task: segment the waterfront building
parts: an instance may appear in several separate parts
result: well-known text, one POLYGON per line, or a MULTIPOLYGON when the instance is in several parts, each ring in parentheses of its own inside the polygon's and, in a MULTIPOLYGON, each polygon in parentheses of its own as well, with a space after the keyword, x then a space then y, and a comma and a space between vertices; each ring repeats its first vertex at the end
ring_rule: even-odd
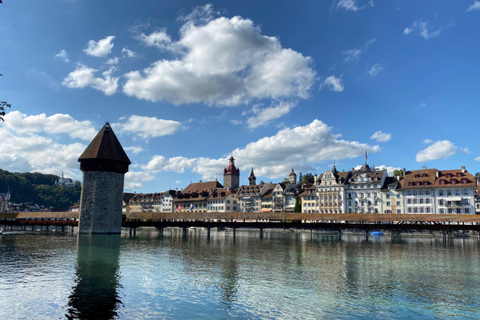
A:
POLYGON ((348 177, 347 181, 345 184, 345 188, 347 203, 347 212, 362 213, 380 213, 380 203, 379 194, 387 176, 387 168, 381 169, 370 168, 367 163, 357 170, 353 169, 348 177))
MULTIPOLYGON (((317 209, 319 213, 346 213, 347 204, 345 199, 345 184, 350 176, 350 172, 338 172, 334 164, 332 170, 328 170, 324 173, 320 175, 319 179, 315 183, 318 202, 317 209)), ((352 197, 348 201, 350 201, 350 205, 352 205, 352 197)))
POLYGON ((273 202, 273 211, 276 212, 283 212, 285 208, 285 197, 284 193, 286 186, 284 183, 277 183, 274 188, 272 192, 273 202))
POLYGON ((293 167, 292 170, 290 174, 289 175, 289 183, 292 184, 296 184, 297 175, 295 173, 293 167))
POLYGON ((207 212, 237 212, 237 200, 235 194, 229 189, 224 188, 215 190, 211 193, 207 199, 207 212))
MULTIPOLYGON (((284 211, 287 212, 294 212, 297 199, 297 197, 302 191, 301 186, 298 184, 294 183, 290 183, 285 187, 284 194, 284 211)), ((295 182, 296 180, 296 175, 294 180, 295 182)), ((293 169, 292 172, 293 174, 293 169)))
POLYGON ((216 180, 214 181, 192 183, 187 186, 183 191, 177 192, 172 202, 174 212, 207 212, 207 200, 211 194, 215 191, 219 189, 223 189, 223 186, 216 180))
POLYGON ((131 199, 135 196, 135 193, 125 193, 125 191, 123 195, 122 208, 122 212, 129 212, 129 203, 131 199))
POLYGON ((404 200, 404 211, 401 213, 436 213, 435 196, 434 186, 438 171, 437 169, 428 169, 424 166, 421 170, 417 170, 407 171, 403 168, 401 180, 404 200))
POLYGON ((475 176, 469 173, 463 165, 461 169, 453 170, 442 170, 437 172, 434 188, 437 210, 438 213, 475 214, 475 200, 476 180, 475 176))
POLYGON ((273 205, 272 196, 272 192, 274 188, 275 184, 271 183, 264 183, 266 184, 254 185, 248 185, 240 186, 236 194, 236 197, 238 201, 238 212, 268 212, 272 211, 273 205))
POLYGON ((318 212, 317 207, 318 202, 317 199, 316 187, 314 183, 313 185, 310 186, 305 188, 303 192, 299 195, 301 208, 301 212, 304 213, 313 213, 318 212))
POLYGON ((398 177, 386 177, 382 188, 380 194, 380 205, 379 212, 388 213, 405 213, 404 208, 403 191, 402 186, 399 180, 400 176, 398 177))
POLYGON ((169 191, 157 193, 136 194, 130 199, 128 209, 129 212, 173 212, 173 207, 172 203, 174 195, 177 193, 173 190, 169 190, 169 191))
POLYGON ((476 214, 480 214, 480 192, 478 182, 477 183, 477 187, 475 193, 474 199, 475 203, 475 212, 476 214))

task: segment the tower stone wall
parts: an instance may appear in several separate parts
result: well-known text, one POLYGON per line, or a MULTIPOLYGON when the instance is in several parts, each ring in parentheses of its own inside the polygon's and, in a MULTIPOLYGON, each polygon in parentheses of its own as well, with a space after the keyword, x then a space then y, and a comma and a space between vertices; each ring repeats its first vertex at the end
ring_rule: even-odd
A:
POLYGON ((131 163, 129 159, 108 123, 106 123, 79 158, 80 165, 80 169, 83 173, 83 180, 80 205, 79 233, 95 234, 121 233, 122 213, 123 189, 124 185, 124 174, 128 171, 128 167, 131 163))
POLYGON ((115 172, 91 171, 85 171, 83 175, 83 179, 80 210, 79 233, 120 233, 121 229, 122 215, 122 202, 124 182, 124 174, 115 172))

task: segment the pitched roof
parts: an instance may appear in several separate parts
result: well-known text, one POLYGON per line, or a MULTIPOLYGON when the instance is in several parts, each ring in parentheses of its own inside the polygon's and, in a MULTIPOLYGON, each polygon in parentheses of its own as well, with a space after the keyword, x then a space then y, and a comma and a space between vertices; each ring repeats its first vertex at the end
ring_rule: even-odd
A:
POLYGON ((415 188, 431 188, 435 184, 437 169, 423 169, 419 170, 406 171, 404 176, 400 179, 403 189, 415 188))
POLYGON ((435 187, 450 187, 459 185, 463 187, 476 187, 476 181, 475 176, 469 173, 468 171, 460 169, 455 170, 443 170, 439 171, 438 177, 435 182, 435 187), (444 180, 444 184, 440 184, 442 180, 444 180), (451 183, 453 179, 454 183, 451 183), (461 182, 465 181, 465 183, 461 182))
POLYGON ((185 193, 200 192, 205 191, 210 192, 213 190, 223 188, 223 187, 219 182, 215 180, 215 181, 202 182, 192 183, 187 186, 182 192, 185 193))
POLYGON ((98 133, 78 159, 80 162, 93 160, 97 160, 111 162, 118 162, 124 164, 130 165, 131 163, 123 148, 117 138, 113 131, 108 122, 104 126, 98 133))

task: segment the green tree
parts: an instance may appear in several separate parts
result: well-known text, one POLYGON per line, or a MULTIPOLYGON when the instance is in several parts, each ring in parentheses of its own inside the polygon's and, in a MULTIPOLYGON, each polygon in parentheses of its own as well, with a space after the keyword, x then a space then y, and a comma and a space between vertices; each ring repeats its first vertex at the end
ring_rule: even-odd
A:
POLYGON ((314 183, 314 177, 312 173, 306 173, 303 177, 303 182, 308 183, 314 183))
POLYGON ((301 211, 300 197, 296 197, 296 201, 294 210, 296 213, 300 213, 301 211))
POLYGON ((394 177, 401 176, 403 175, 403 171, 399 169, 395 170, 394 169, 393 175, 394 177))
POLYGON ((475 175, 475 176, 478 182, 479 180, 480 182, 480 172, 477 172, 475 175))

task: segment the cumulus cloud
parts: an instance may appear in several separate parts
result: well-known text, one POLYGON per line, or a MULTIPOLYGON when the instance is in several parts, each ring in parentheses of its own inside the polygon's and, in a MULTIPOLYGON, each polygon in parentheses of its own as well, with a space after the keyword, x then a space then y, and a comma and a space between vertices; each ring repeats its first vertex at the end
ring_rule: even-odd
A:
POLYGON ((166 49, 170 47, 172 43, 170 36, 166 33, 165 29, 164 29, 153 32, 149 35, 145 35, 144 33, 140 34, 137 38, 142 41, 145 45, 155 47, 162 49, 166 49))
POLYGON ((423 162, 440 159, 442 158, 445 159, 457 153, 469 153, 468 148, 461 149, 454 145, 451 141, 447 140, 442 140, 434 143, 425 149, 417 153, 416 158, 416 162, 423 162))
POLYGON ((247 119, 247 124, 250 129, 254 129, 260 126, 266 125, 272 120, 277 119, 290 112, 291 109, 298 104, 295 102, 279 102, 269 107, 262 109, 255 107, 252 108, 251 112, 255 114, 255 115, 247 119))
POLYGON ((77 121, 67 114, 56 114, 47 117, 45 113, 34 115, 27 115, 17 111, 13 111, 6 114, 3 126, 5 128, 10 132, 22 135, 28 135, 37 133, 52 134, 66 134, 72 138, 76 138, 84 140, 91 140, 97 132, 90 121, 77 121))
POLYGON ((379 66, 381 65, 377 63, 372 66, 372 67, 368 72, 369 75, 372 76, 376 76, 382 69, 383 71, 383 67, 379 66))
POLYGON ((134 58, 138 56, 136 52, 133 51, 126 48, 123 48, 122 51, 126 57, 130 58, 134 58))
POLYGON ((68 54, 65 49, 62 49, 59 53, 54 56, 55 58, 59 58, 65 62, 68 63, 70 62, 70 60, 68 56, 68 54))
POLYGON ((337 92, 342 92, 344 89, 344 87, 342 83, 342 79, 340 78, 338 78, 332 75, 332 76, 327 77, 322 83, 320 86, 320 89, 326 86, 327 87, 331 90, 337 92))
POLYGON ((413 32, 417 33, 417 35, 423 37, 424 39, 428 39, 436 37, 440 34, 441 30, 441 28, 436 29, 432 31, 430 27, 428 26, 428 22, 420 20, 416 20, 410 27, 406 27, 403 32, 403 34, 408 35, 412 33, 413 32))
POLYGON ((142 188, 143 186, 142 182, 149 181, 153 180, 155 176, 148 172, 134 171, 130 171, 125 174, 125 183, 124 188, 127 189, 133 189, 142 188))
POLYGON ((480 1, 473 1, 475 2, 471 4, 467 10, 468 12, 476 10, 480 10, 480 1))
POLYGON ((221 17, 209 20, 202 24, 197 24, 190 20, 181 27, 179 41, 174 41, 162 30, 141 37, 144 43, 161 48, 175 48, 178 58, 170 60, 158 60, 142 71, 134 71, 124 74, 127 80, 123 88, 125 94, 154 102, 164 100, 176 105, 201 102, 211 105, 227 106, 236 105, 258 99, 307 98, 316 75, 312 67, 312 59, 290 49, 282 47, 278 38, 262 35, 260 28, 250 20, 238 16, 231 18, 221 17))
POLYGON ((106 61, 106 64, 111 65, 115 65, 119 63, 119 58, 117 57, 113 57, 115 58, 111 58, 106 61))
POLYGON ((378 142, 386 142, 390 141, 391 137, 391 134, 389 133, 384 133, 381 131, 377 131, 369 138, 375 140, 378 142))
POLYGON ((179 130, 183 127, 181 123, 176 121, 170 120, 159 119, 155 117, 147 117, 145 116, 131 115, 125 123, 115 123, 111 125, 115 128, 118 128, 118 132, 124 132, 134 134, 143 139, 159 137, 172 134, 179 130))
POLYGON ((97 42, 93 40, 88 41, 88 46, 87 48, 83 50, 86 54, 97 57, 101 57, 109 54, 111 51, 114 45, 111 41, 116 37, 114 36, 108 36, 104 39, 100 40, 97 42))
POLYGON ((480 157, 477 157, 473 160, 477 161, 480 161, 480 157))
POLYGON ((118 85, 118 77, 112 77, 112 73, 116 70, 115 67, 111 67, 109 70, 102 72, 103 78, 96 78, 94 75, 98 70, 82 65, 79 65, 75 70, 71 72, 66 76, 62 82, 63 85, 69 88, 83 88, 89 86, 93 88, 102 92, 107 95, 112 95, 116 92, 118 85))
POLYGON ((127 154, 131 152, 132 154, 136 155, 144 151, 145 150, 141 147, 137 146, 133 146, 129 147, 125 147, 124 149, 127 153, 127 154))
POLYGON ((11 131, 8 127, 0 127, 0 136, 2 136, 2 142, 0 145, 0 166, 2 169, 14 172, 41 172, 51 174, 60 174, 63 169, 68 176, 72 176, 77 179, 79 178, 79 171, 78 158, 85 149, 86 145, 80 143, 64 144, 57 143, 52 139, 36 134, 20 135, 11 131))
MULTIPOLYGON (((342 140, 340 134, 332 134, 332 129, 319 120, 315 120, 306 126, 300 126, 293 128, 286 128, 279 131, 274 136, 266 137, 251 143, 244 147, 235 149, 231 152, 237 160, 237 165, 243 171, 247 171, 254 166, 256 175, 272 178, 282 178, 291 171, 292 166, 301 171, 315 171, 313 164, 336 159, 353 158, 364 155, 365 150, 372 153, 377 152, 381 149, 377 145, 373 146, 355 141, 342 140)), ((162 156, 158 155, 153 157, 149 163, 141 168, 145 170, 154 172, 163 171, 184 172, 180 170, 190 169, 194 172, 201 174, 203 179, 214 179, 222 170, 228 163, 227 157, 218 159, 204 158, 190 158, 179 157, 167 159, 162 156)))

